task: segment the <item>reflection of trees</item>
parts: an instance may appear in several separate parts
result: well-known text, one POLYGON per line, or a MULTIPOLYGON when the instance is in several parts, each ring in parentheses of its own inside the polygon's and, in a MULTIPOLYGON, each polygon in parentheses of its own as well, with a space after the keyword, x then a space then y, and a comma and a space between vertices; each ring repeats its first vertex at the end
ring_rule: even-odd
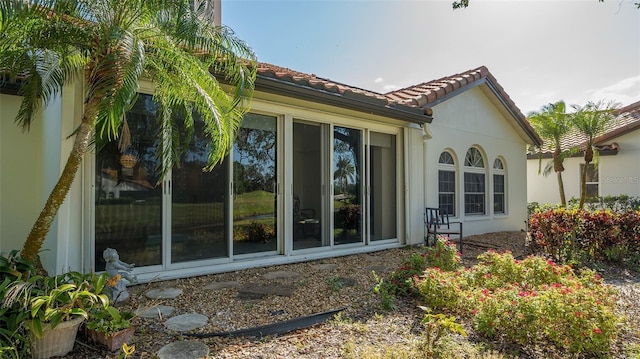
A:
POLYGON ((338 179, 339 182, 341 182, 342 192, 344 194, 346 194, 348 189, 349 179, 354 180, 355 178, 355 174, 356 170, 354 165, 350 161, 347 157, 341 156, 338 160, 336 164, 336 170, 334 173, 334 178, 338 179))
POLYGON ((234 148, 234 172, 235 192, 239 194, 258 190, 262 190, 272 192, 275 181, 276 151, 276 132, 274 131, 249 128, 241 128, 238 133, 234 148))
POLYGON ((351 179, 354 181, 356 190, 354 194, 356 198, 355 203, 360 203, 360 191, 358 190, 360 181, 360 156, 361 158, 360 143, 361 139, 360 134, 360 130, 336 126, 334 129, 334 151, 336 159, 334 177, 341 182, 343 194, 348 191, 348 180, 351 179))

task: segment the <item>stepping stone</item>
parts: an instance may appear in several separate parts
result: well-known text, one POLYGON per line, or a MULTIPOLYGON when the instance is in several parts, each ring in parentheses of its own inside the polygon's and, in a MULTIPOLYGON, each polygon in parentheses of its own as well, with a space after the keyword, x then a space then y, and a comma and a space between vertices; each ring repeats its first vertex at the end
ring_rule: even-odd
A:
POLYGON ((344 287, 352 287, 356 285, 357 283, 356 279, 344 277, 339 277, 337 280, 341 282, 344 287))
POLYGON ((325 263, 323 264, 318 264, 313 266, 313 269, 322 270, 330 270, 337 269, 339 265, 330 263, 325 263))
POLYGON ((208 318, 203 315, 195 313, 189 313, 176 316, 169 319, 165 323, 166 328, 171 330, 180 332, 184 332, 203 327, 208 323, 208 318))
POLYGON ((239 286, 241 284, 237 281, 228 281, 226 282, 215 282, 211 283, 203 288, 205 290, 216 290, 228 288, 235 288, 239 286))
POLYGON ((274 285, 252 284, 248 284, 238 288, 238 297, 245 300, 260 299, 268 295, 275 295, 289 297, 293 294, 294 286, 290 285, 274 285))
POLYGON ((377 273, 385 272, 388 270, 386 266, 382 265, 371 265, 366 268, 368 272, 374 271, 377 273))
POLYGON ((182 294, 182 290, 177 288, 163 288, 159 289, 152 289, 146 292, 145 296, 150 299, 173 299, 177 297, 182 294))
POLYGON ((157 357, 160 359, 198 359, 206 357, 209 353, 209 349, 207 345, 203 343, 195 341, 181 341, 179 342, 174 342, 163 347, 157 352, 157 357))
POLYGON ((272 271, 274 272, 270 272, 263 275, 263 278, 268 279, 291 279, 296 278, 300 276, 298 273, 289 271, 272 271))
POLYGON ((148 308, 143 308, 136 311, 137 315, 143 318, 161 318, 170 316, 174 311, 175 307, 163 305, 159 305, 148 308))

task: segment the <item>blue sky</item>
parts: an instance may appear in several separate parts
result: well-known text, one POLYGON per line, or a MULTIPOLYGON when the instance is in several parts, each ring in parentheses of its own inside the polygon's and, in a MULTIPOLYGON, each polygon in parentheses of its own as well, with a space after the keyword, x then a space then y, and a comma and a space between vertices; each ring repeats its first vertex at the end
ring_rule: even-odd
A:
POLYGON ((614 100, 624 105, 640 100, 640 13, 631 0, 581 0, 569 1, 471 0, 470 8, 453 11, 449 0, 418 0, 412 1, 376 0, 222 0, 222 23, 230 27, 255 51, 259 60, 355 86, 382 93, 466 71, 482 65, 486 66, 524 113, 539 109, 542 105, 562 99, 571 104, 583 104, 590 100, 614 100))

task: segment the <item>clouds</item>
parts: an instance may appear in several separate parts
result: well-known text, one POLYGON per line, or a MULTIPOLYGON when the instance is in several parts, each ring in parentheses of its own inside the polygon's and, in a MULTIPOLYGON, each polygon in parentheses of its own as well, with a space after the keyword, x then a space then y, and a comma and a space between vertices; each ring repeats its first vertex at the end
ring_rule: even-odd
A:
POLYGON ((600 89, 592 89, 585 92, 591 100, 596 101, 602 100, 609 101, 614 101, 619 103, 624 106, 640 100, 640 75, 637 75, 620 80, 610 85, 600 89))
POLYGON ((386 84, 384 79, 382 77, 378 77, 373 81, 374 85, 373 90, 381 93, 385 93, 393 91, 401 88, 400 86, 393 84, 386 84))

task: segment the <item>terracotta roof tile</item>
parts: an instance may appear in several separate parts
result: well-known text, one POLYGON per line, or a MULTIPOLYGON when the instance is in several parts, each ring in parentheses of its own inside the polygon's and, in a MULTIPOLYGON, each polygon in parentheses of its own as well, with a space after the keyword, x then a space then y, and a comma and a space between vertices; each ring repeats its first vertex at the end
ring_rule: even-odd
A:
MULTIPOLYGON (((599 150, 601 148, 610 150, 615 149, 620 149, 617 143, 608 144, 604 143, 622 135, 640 128, 640 100, 618 110, 618 114, 614 120, 610 122, 606 128, 594 139, 594 143, 599 150)), ((568 149, 576 147, 583 147, 587 140, 585 136, 575 131, 561 140, 562 149, 568 149)), ((551 152, 547 150, 545 152, 551 152)))
POLYGON ((458 74, 419 84, 390 92, 385 94, 390 100, 405 104, 412 106, 431 107, 455 94, 456 92, 474 84, 478 81, 489 82, 491 87, 495 90, 496 94, 505 104, 508 109, 513 115, 518 124, 535 144, 541 144, 542 141, 520 110, 498 82, 485 66, 482 66, 477 68, 458 74))

